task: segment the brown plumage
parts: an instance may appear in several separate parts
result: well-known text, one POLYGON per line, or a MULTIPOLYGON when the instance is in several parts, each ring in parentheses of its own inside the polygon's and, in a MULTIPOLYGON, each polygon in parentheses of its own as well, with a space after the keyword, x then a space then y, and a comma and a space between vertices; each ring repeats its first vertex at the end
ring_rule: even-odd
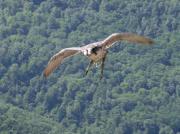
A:
POLYGON ((101 62, 101 79, 103 75, 104 62, 106 58, 107 53, 108 53, 107 49, 117 42, 123 40, 134 43, 138 43, 146 45, 150 45, 154 43, 151 39, 146 37, 135 34, 129 33, 115 33, 113 34, 112 34, 103 40, 98 42, 92 43, 81 47, 77 47, 67 48, 63 49, 53 56, 52 57, 48 63, 48 64, 43 73, 45 77, 49 76, 52 72, 52 71, 56 69, 59 64, 61 64, 64 59, 79 53, 82 53, 90 59, 90 62, 86 70, 85 74, 87 74, 91 66, 95 63, 101 62))

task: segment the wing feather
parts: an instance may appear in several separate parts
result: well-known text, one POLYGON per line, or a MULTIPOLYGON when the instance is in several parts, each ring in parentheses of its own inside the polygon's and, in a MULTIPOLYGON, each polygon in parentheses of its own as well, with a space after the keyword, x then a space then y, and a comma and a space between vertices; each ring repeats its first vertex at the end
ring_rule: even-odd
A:
POLYGON ((57 53, 53 56, 51 58, 49 61, 47 66, 43 72, 44 76, 47 77, 55 70, 60 63, 62 63, 62 62, 64 59, 74 55, 80 52, 81 48, 77 47, 72 47, 74 48, 67 48, 63 49, 57 53))
POLYGON ((119 41, 123 40, 128 41, 134 43, 138 43, 142 44, 149 45, 153 44, 155 42, 151 39, 140 35, 129 33, 115 33, 113 34, 112 34, 105 39, 102 44, 102 46, 106 47, 107 48, 111 47, 113 44, 119 41))

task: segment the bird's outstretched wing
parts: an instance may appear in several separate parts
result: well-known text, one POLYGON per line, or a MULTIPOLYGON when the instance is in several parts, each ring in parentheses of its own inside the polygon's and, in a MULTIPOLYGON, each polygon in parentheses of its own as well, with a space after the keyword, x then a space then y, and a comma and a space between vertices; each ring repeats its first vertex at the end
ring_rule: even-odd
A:
POLYGON ((48 64, 43 73, 45 77, 48 77, 51 73, 52 71, 56 69, 59 64, 66 58, 79 53, 81 52, 81 48, 79 47, 74 47, 70 48, 67 48, 63 49, 57 53, 53 56, 51 58, 48 63, 48 64))
POLYGON ((115 43, 122 40, 127 41, 134 43, 139 43, 147 45, 150 45, 154 43, 155 42, 151 39, 146 37, 131 33, 116 33, 112 34, 105 39, 103 41, 101 45, 106 48, 109 48, 110 47, 115 43))

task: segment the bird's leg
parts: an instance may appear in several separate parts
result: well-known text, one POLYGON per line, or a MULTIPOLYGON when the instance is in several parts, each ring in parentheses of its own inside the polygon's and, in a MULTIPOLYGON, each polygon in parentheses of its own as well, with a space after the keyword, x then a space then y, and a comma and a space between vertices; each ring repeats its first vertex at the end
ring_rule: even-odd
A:
POLYGON ((103 58, 101 65, 101 69, 100 80, 103 78, 103 74, 104 66, 105 58, 103 58))
POLYGON ((107 53, 106 53, 102 60, 101 67, 100 81, 103 77, 104 65, 106 58, 107 53))
POLYGON ((91 60, 88 65, 85 72, 85 77, 89 71, 90 68, 93 64, 93 60, 91 60))

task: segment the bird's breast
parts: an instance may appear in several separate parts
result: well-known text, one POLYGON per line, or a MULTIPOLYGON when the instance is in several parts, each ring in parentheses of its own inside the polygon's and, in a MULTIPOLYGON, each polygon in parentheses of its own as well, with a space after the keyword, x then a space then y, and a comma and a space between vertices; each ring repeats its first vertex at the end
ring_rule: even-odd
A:
POLYGON ((101 49, 102 50, 100 50, 95 53, 90 53, 92 54, 88 55, 89 59, 95 61, 93 62, 97 62, 101 60, 105 57, 106 53, 106 51, 101 49))

